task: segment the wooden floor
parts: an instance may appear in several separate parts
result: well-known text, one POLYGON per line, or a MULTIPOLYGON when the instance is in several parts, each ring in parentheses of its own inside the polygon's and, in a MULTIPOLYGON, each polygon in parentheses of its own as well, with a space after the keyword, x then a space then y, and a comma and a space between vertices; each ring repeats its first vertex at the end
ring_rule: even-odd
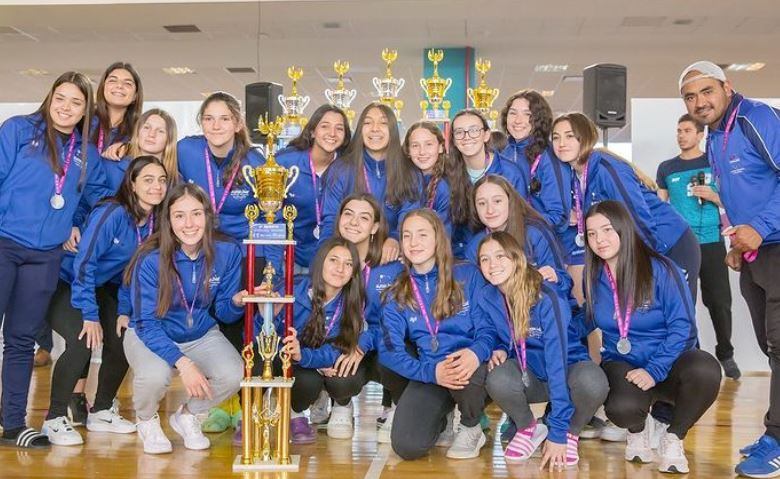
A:
MULTIPOLYGON (((377 448, 375 420, 380 411, 380 390, 369 385, 357 401, 356 435, 353 440, 332 440, 321 432, 315 444, 302 447, 293 446, 293 453, 301 455, 301 471, 289 477, 356 478, 419 478, 448 477, 452 479, 476 479, 492 477, 534 478, 541 477, 622 478, 640 479, 671 476, 659 474, 652 464, 642 466, 624 462, 622 445, 593 440, 582 440, 580 447, 581 460, 577 469, 550 474, 538 470, 538 458, 523 466, 507 466, 503 460, 500 444, 491 436, 480 457, 474 460, 458 461, 445 459, 443 449, 436 450, 427 458, 409 462, 402 461, 385 445, 377 448)), ((137 436, 87 432, 80 429, 86 440, 83 447, 54 447, 46 451, 26 451, 0 447, 0 478, 168 478, 177 477, 244 478, 249 479, 281 476, 281 474, 231 473, 231 465, 237 450, 231 446, 232 431, 210 436, 213 446, 208 451, 189 451, 184 448, 181 439, 170 430, 165 419, 165 429, 175 446, 172 454, 157 456, 145 455, 137 436)), ((691 472, 687 477, 713 478, 733 477, 739 447, 751 442, 764 431, 761 425, 767 401, 769 381, 767 376, 747 376, 739 382, 724 381, 718 400, 690 433, 685 442, 691 472)), ((36 427, 40 426, 48 405, 50 367, 35 369, 28 420, 36 427)), ((172 411, 184 398, 181 386, 176 383, 173 391, 161 406, 162 411, 172 411)), ((132 418, 130 391, 126 385, 120 392, 123 416, 132 418)), ((488 410, 495 432, 499 411, 493 407, 488 410)))

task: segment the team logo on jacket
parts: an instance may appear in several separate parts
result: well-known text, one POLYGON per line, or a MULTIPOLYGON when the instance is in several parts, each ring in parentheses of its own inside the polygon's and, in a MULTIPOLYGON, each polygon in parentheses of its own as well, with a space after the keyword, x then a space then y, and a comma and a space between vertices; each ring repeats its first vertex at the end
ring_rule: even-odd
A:
POLYGON ((77 148, 74 153, 73 160, 74 165, 80 168, 82 167, 81 151, 80 148, 77 148))
POLYGON ((230 191, 230 196, 233 200, 238 201, 243 201, 247 199, 250 195, 249 188, 245 187, 235 187, 230 191))
POLYGON ((417 322, 418 318, 417 316, 413 315, 409 317, 408 320, 410 323, 414 323, 417 322))
POLYGON ((113 243, 116 245, 120 244, 120 242, 119 238, 115 238, 117 237, 113 238, 113 243))
POLYGON ((214 287, 219 285, 221 281, 221 277, 219 275, 213 274, 209 280, 209 283, 210 287, 214 287))
POLYGON ((528 332, 528 337, 533 338, 541 338, 543 334, 543 332, 542 328, 538 327, 529 327, 528 332))
POLYGON ((734 175, 738 175, 744 173, 745 169, 741 164, 741 158, 737 155, 732 155, 729 159, 730 174, 734 175))

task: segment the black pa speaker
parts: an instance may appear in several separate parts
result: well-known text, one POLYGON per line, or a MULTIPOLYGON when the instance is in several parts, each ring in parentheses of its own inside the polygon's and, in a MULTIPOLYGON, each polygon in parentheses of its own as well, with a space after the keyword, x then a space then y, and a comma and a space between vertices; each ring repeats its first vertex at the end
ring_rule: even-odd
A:
POLYGON ((598 126, 603 128, 622 127, 626 124, 627 78, 627 70, 625 66, 612 64, 595 64, 583 69, 583 112, 598 126))
POLYGON ((281 84, 269 82, 256 82, 258 83, 247 84, 245 88, 245 105, 246 123, 251 135, 252 142, 256 144, 264 143, 266 137, 257 130, 259 118, 263 117, 267 113, 272 122, 275 118, 283 115, 283 109, 278 100, 279 95, 283 94, 283 88, 281 84))

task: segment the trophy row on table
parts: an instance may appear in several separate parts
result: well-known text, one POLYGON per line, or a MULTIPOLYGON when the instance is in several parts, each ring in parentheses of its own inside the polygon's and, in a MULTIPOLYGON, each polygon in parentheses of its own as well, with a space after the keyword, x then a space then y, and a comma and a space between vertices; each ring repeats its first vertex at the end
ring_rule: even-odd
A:
MULTIPOLYGON (((233 472, 256 471, 298 471, 300 457, 290 454, 290 433, 291 389, 295 379, 292 375, 291 358, 284 352, 280 352, 280 338, 274 325, 274 305, 284 304, 284 332, 293 324, 293 302, 294 253, 293 223, 298 213, 293 205, 283 205, 286 194, 299 173, 296 168, 286 169, 275 162, 274 145, 277 137, 283 132, 284 120, 280 118, 270 123, 267 117, 259 121, 259 130, 267 139, 266 149, 267 159, 262 167, 245 166, 242 172, 258 203, 246 206, 245 215, 249 222, 249 238, 243 241, 246 248, 247 288, 249 295, 245 297, 245 345, 242 352, 244 363, 244 378, 241 384, 242 416, 242 450, 233 463, 233 472), (255 294, 254 274, 255 248, 259 245, 285 246, 285 276, 284 295, 279 296, 255 294), (261 376, 254 376, 255 355, 253 339, 257 341, 257 350, 262 362, 261 376), (254 319, 255 307, 260 310, 263 322, 259 332, 254 332, 254 319), (273 363, 278 355, 282 366, 282 376, 274 376, 273 363), (284 223, 274 223, 276 216, 281 209, 284 223), (262 212, 266 223, 257 221, 262 212)), ((264 282, 272 287, 275 271, 270 262, 263 270, 264 282)))

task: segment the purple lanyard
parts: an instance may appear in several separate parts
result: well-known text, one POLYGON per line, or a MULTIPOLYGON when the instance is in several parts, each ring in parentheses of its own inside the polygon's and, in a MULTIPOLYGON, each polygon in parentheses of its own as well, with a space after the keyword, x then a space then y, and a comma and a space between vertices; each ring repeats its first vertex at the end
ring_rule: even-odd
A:
POLYGON ((367 263, 366 263, 362 271, 363 276, 364 280, 364 288, 366 289, 368 288, 368 284, 369 278, 371 272, 371 268, 369 264, 367 263))
POLYGON ((527 371, 527 354, 526 339, 523 337, 517 338, 515 333, 513 324, 511 318, 511 311, 506 297, 504 295, 504 303, 507 313, 507 323, 510 331, 511 343, 515 351, 517 360, 523 372, 527 371), (518 349, 518 341, 519 343, 519 352, 518 349))
POLYGON ((605 271, 612 291, 615 314, 619 331, 620 338, 624 339, 628 337, 633 306, 632 302, 630 299, 624 315, 621 315, 619 303, 618 290, 616 281, 608 265, 604 263, 605 271))
MULTIPOLYGON (((152 234, 154 226, 154 215, 152 212, 149 216, 148 223, 149 228, 147 236, 147 239, 152 234)), ((140 246, 143 241, 143 239, 141 233, 140 228, 137 224, 135 227, 137 235, 138 245, 140 246)))
POLYGON ((100 154, 102 155, 103 151, 104 141, 104 132, 103 127, 99 128, 98 140, 97 147, 100 154))
POLYGON ((433 209, 434 202, 436 194, 436 189, 438 181, 438 180, 433 177, 431 177, 430 181, 428 186, 431 187, 431 183, 433 183, 433 187, 431 189, 427 203, 427 208, 432 209, 433 209))
POLYGON ((224 190, 221 198, 219 204, 216 204, 214 183, 211 165, 211 159, 207 145, 204 150, 204 156, 206 165, 209 193, 211 203, 215 210, 215 214, 219 215, 220 212, 225 202, 226 198, 229 193, 238 172, 240 168, 240 164, 237 164, 232 173, 229 181, 224 190))
POLYGON ((373 194, 369 183, 369 179, 368 175, 367 168, 364 163, 363 168, 363 173, 366 189, 368 194, 373 194))
POLYGON ((335 311, 329 323, 326 328, 326 332, 325 337, 327 338, 330 334, 335 323, 338 317, 340 316, 343 304, 343 294, 335 311))
MULTIPOLYGON (((317 186, 317 174, 313 162, 311 150, 309 150, 309 163, 311 172, 313 189, 314 199, 315 205, 316 225, 319 226, 321 222, 321 208, 319 200, 319 192, 317 186)), ((367 175, 366 177, 366 184, 368 184, 367 175)), ((365 166, 364 168, 364 174, 365 172, 365 166)))
POLYGON ((541 153, 537 155, 534 161, 531 166, 530 173, 532 179, 535 175, 539 165, 541 157, 541 153))
MULTIPOLYGON (((196 280, 196 286, 195 291, 193 297, 192 304, 189 303, 186 297, 180 277, 177 274, 176 278, 180 294, 186 310, 187 312, 187 321, 188 327, 191 327, 193 323, 193 313, 201 281, 196 280)), ((195 278, 194 269, 193 271, 193 279, 195 278)))
MULTIPOLYGON (((739 102, 730 115, 726 123, 721 151, 722 155, 726 153, 730 136, 731 130, 735 121, 741 105, 741 101, 739 102)), ((720 187, 720 172, 715 159, 710 152, 708 155, 708 159, 717 183, 720 187)))
POLYGON ((415 280, 410 276, 410 281, 412 290, 421 313, 425 321, 428 330, 435 344, 438 344, 437 336, 440 323, 435 320, 435 327, 431 325, 431 321, 427 311, 427 309, 415 280))
POLYGON ((589 163, 586 162, 583 168, 582 180, 580 181, 575 172, 573 178, 575 193, 574 197, 575 203, 575 212, 577 220, 577 226, 578 234, 584 235, 584 214, 583 210, 585 198, 585 194, 587 193, 587 179, 589 163))
POLYGON ((55 194, 61 196, 63 189, 66 177, 71 164, 74 152, 75 144, 75 132, 70 135, 68 150, 65 159, 63 167, 63 172, 62 176, 55 173, 54 178, 55 194))

